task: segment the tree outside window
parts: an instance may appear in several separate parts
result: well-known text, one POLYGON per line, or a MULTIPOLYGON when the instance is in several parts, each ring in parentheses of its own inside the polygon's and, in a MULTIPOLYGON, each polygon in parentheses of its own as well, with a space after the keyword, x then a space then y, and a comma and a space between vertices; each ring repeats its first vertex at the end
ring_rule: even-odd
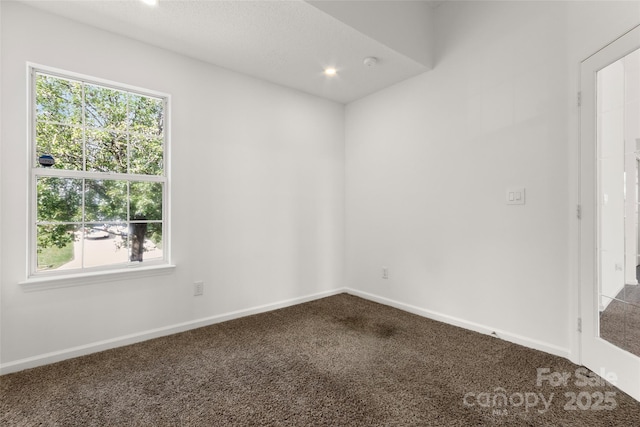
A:
POLYGON ((33 133, 32 198, 34 202, 32 240, 34 265, 32 273, 55 270, 98 269, 135 263, 164 261, 165 205, 167 187, 165 141, 166 98, 151 95, 126 89, 34 69, 32 73, 33 133))

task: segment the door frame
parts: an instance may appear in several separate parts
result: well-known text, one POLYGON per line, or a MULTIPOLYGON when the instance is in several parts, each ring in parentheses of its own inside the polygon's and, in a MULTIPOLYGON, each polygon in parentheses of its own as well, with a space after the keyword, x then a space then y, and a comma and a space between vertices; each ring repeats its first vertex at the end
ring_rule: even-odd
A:
POLYGON ((640 26, 637 26, 580 63, 580 87, 581 93, 579 163, 579 202, 581 209, 581 219, 579 227, 579 310, 581 322, 580 349, 580 360, 583 365, 607 379, 616 378, 615 385, 640 402, 640 358, 615 346, 599 337, 598 300, 598 233, 599 229, 598 206, 598 190, 596 114, 596 72, 640 47, 640 26))

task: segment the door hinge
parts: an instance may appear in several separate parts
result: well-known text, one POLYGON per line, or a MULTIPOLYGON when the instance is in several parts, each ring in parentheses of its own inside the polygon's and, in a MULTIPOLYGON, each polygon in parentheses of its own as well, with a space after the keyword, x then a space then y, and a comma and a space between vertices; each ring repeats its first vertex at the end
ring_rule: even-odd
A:
POLYGON ((577 205, 576 208, 576 215, 578 219, 581 219, 582 217, 582 212, 581 205, 577 205))
POLYGON ((581 333, 582 331, 582 320, 583 319, 579 318, 577 320, 577 331, 581 333))
POLYGON ((577 106, 580 107, 582 103, 582 93, 580 90, 577 94, 577 106))

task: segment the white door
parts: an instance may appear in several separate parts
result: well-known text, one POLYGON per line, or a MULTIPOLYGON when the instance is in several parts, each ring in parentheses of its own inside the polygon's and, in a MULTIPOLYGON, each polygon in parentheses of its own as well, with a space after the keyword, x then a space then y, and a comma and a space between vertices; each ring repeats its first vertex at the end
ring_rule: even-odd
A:
POLYGON ((632 299, 640 290, 632 273, 635 269, 635 254, 625 253, 634 248, 638 237, 635 214, 637 205, 636 170, 636 159, 640 151, 640 45, 640 26, 631 31, 585 60, 581 65, 581 97, 580 193, 582 216, 580 231, 581 241, 580 264, 580 306, 582 327, 581 344, 581 363, 605 378, 636 399, 640 399, 640 302, 632 299))

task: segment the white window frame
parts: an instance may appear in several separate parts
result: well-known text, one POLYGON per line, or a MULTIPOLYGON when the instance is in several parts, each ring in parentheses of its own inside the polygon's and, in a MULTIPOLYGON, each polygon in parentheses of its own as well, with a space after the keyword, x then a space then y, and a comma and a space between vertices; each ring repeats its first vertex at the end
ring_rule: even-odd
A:
POLYGON ((28 290, 70 286, 91 282, 118 280, 123 278, 162 274, 175 268, 171 263, 170 224, 170 122, 170 112, 171 98, 169 94, 41 65, 28 62, 27 66, 28 96, 28 205, 29 209, 28 222, 28 269, 27 280, 21 283, 28 290), (36 156, 37 152, 36 129, 36 89, 35 85, 37 73, 85 83, 144 96, 163 99, 164 105, 163 160, 163 175, 144 175, 125 173, 111 173, 43 168, 38 166, 36 156), (56 177, 155 182, 163 184, 162 222, 163 226, 162 242, 163 258, 131 262, 93 267, 81 267, 73 269, 41 271, 37 271, 37 189, 36 185, 38 177, 56 177))

